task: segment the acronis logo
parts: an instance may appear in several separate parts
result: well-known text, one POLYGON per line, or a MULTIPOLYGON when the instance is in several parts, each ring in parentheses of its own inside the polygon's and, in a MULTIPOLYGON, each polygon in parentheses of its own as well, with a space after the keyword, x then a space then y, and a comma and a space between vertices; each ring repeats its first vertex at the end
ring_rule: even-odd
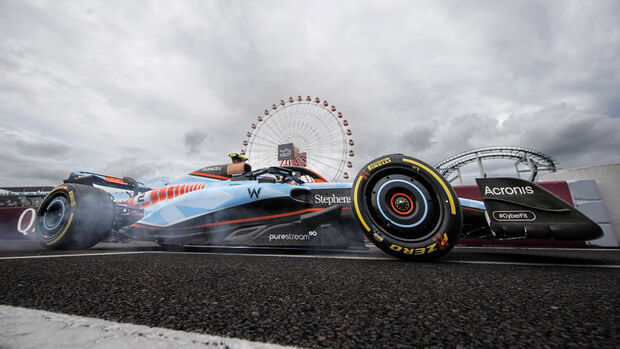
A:
POLYGON ((534 190, 531 186, 501 187, 493 187, 485 186, 484 195, 530 195, 534 194, 534 190))

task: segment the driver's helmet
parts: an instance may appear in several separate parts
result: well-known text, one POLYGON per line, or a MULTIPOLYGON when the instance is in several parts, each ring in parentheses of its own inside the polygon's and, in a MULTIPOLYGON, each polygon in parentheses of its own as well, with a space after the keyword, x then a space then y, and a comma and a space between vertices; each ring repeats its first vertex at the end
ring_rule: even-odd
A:
POLYGON ((273 174, 264 174, 257 177, 258 184, 259 183, 277 183, 281 181, 281 176, 277 176, 273 174))
POLYGON ((233 163, 237 163, 244 162, 248 160, 247 157, 244 156, 237 153, 230 153, 229 156, 231 159, 233 163))

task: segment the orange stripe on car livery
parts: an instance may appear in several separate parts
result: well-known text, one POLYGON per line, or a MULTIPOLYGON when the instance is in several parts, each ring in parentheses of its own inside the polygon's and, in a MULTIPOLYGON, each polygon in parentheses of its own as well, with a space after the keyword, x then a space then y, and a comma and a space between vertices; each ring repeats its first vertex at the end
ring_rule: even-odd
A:
POLYGON ((104 179, 109 182, 121 184, 128 184, 125 182, 121 179, 113 177, 105 176, 104 175, 104 179))
POLYGON ((193 172, 189 175, 200 176, 205 177, 219 179, 224 180, 228 180, 231 178, 217 175, 202 173, 197 172, 193 172))
POLYGON ((133 197, 128 200, 128 205, 134 207, 138 207, 143 209, 150 206, 162 201, 168 200, 188 193, 197 190, 203 189, 205 186, 205 184, 188 184, 184 185, 180 185, 151 190, 150 192, 145 193, 141 200, 143 200, 142 204, 135 201, 137 197, 133 197))
POLYGON ((474 208, 466 207, 462 207, 464 206, 460 207, 464 210, 467 210, 477 212, 484 213, 487 211, 483 210, 474 208))

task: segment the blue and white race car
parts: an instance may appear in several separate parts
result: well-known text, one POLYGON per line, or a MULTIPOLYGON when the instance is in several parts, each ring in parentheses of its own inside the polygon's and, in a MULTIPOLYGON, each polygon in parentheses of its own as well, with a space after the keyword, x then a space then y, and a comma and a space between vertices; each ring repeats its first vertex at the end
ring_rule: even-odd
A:
POLYGON ((365 248, 365 237, 388 254, 407 260, 431 260, 445 255, 456 243, 461 235, 501 239, 542 238, 565 240, 589 240, 603 235, 600 227, 570 205, 534 183, 514 178, 477 179, 484 202, 458 198, 449 183, 433 168, 424 162, 402 154, 385 155, 366 164, 351 183, 328 182, 320 175, 307 168, 292 166, 275 167, 253 170, 241 155, 231 153, 232 163, 201 168, 160 188, 147 188, 130 177, 118 178, 86 172, 73 172, 65 182, 51 191, 43 201, 37 212, 36 231, 42 245, 50 249, 86 249, 111 236, 124 240, 143 240, 154 241, 166 247, 177 247, 194 244, 323 248, 365 248), (99 186, 130 190, 132 197, 125 200, 115 199, 99 186))

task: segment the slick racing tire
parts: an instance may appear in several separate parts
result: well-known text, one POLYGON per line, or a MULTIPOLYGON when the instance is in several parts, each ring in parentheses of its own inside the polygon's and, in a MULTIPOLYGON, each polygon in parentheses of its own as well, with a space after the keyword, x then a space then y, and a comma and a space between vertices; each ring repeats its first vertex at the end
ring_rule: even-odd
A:
POLYGON ((449 183, 431 166, 417 159, 399 154, 392 154, 377 158, 365 165, 354 180, 352 189, 353 215, 358 224, 369 240, 386 253, 405 260, 426 261, 438 258, 446 254, 457 243, 462 227, 462 213, 458 199, 449 183))
POLYGON ((88 249, 106 237, 112 227, 114 216, 114 204, 110 195, 103 190, 82 184, 65 184, 55 188, 46 196, 38 210, 35 229, 41 245, 48 249, 88 249))

